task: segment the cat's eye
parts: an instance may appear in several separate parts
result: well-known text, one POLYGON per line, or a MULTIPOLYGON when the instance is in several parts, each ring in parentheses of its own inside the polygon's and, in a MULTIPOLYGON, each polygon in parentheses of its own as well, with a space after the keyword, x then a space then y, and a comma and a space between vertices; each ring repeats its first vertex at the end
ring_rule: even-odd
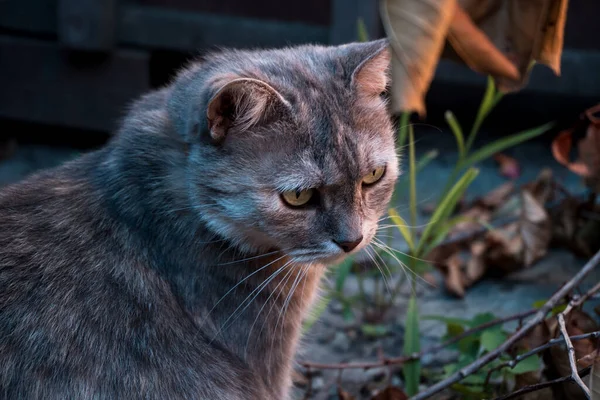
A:
POLYGON ((385 166, 381 167, 379 167, 372 170, 370 173, 363 177, 362 183, 365 185, 371 185, 375 183, 381 179, 385 172, 385 166))
POLYGON ((282 193, 282 197, 285 202, 291 206, 295 207, 299 207, 305 205, 310 201, 314 194, 314 189, 308 189, 304 190, 287 191, 282 193))

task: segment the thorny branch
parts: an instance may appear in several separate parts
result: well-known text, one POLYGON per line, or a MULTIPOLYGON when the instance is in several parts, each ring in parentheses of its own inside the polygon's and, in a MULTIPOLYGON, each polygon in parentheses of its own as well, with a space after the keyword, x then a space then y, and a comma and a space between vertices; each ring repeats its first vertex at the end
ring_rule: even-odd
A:
MULTIPOLYGON (((467 366, 463 368, 449 377, 433 385, 414 396, 411 400, 423 400, 441 391, 468 376, 478 371, 487 364, 496 359, 529 333, 533 328, 543 321, 549 311, 550 311, 590 273, 600 262, 600 250, 591 258, 577 274, 560 289, 545 303, 533 317, 512 336, 495 350, 486 354, 467 366)), ((570 309, 569 306, 563 313, 570 309)), ((592 292, 588 297, 593 294, 592 292)))
POLYGON ((578 373, 575 358, 575 350, 567 332, 566 326, 563 313, 558 314, 558 321, 561 334, 567 347, 568 354, 571 371, 571 376, 574 382, 578 384, 583 391, 587 398, 588 399, 592 398, 589 389, 582 380, 578 373))
MULTIPOLYGON (((507 400, 520 397, 525 394, 541 390, 548 387, 559 384, 568 382, 573 381, 573 375, 563 377, 559 378, 549 381, 531 385, 522 388, 516 391, 506 395, 494 398, 493 400, 507 400)), ((587 376, 591 370, 591 366, 577 371, 578 376, 583 377, 587 376)))
MULTIPOLYGON (((517 356, 510 360, 504 362, 500 364, 489 370, 486 378, 485 385, 488 384, 492 374, 496 371, 506 367, 511 368, 515 367, 518 363, 529 357, 542 352, 554 346, 565 342, 562 337, 553 339, 542 345, 517 356)), ((600 338, 600 331, 597 331, 588 333, 569 337, 571 341, 576 341, 588 339, 593 338, 600 338)))

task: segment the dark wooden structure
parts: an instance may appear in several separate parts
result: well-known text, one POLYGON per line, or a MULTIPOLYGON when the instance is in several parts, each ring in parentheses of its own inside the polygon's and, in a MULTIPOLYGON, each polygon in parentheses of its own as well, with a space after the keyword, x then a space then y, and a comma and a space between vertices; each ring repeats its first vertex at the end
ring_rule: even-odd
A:
MULTIPOLYGON (((383 36, 378 9, 378 0, 130 0, 0 0, 0 135, 3 121, 24 122, 62 128, 72 128, 109 133, 115 126, 129 103, 140 94, 166 83, 172 75, 187 59, 219 46, 248 47, 272 47, 306 43, 344 43, 357 39, 357 20, 362 17, 372 38, 383 36)), ((588 101, 600 101, 600 46, 597 40, 599 30, 593 19, 600 15, 600 2, 584 1, 571 1, 567 22, 563 76, 557 79, 548 71, 536 72, 524 94, 559 95, 556 109, 560 109, 562 97, 583 97, 588 101)), ((463 105, 471 110, 476 108, 485 79, 464 67, 441 62, 429 98, 443 107, 463 105)))
POLYGON ((363 18, 371 36, 376 37, 383 35, 379 25, 377 0, 306 0, 300 1, 256 0, 0 0, 0 118, 97 131, 111 131, 127 104, 139 94, 165 83, 175 70, 187 59, 219 46, 246 47, 269 47, 308 43, 340 43, 356 40, 358 17, 363 18))

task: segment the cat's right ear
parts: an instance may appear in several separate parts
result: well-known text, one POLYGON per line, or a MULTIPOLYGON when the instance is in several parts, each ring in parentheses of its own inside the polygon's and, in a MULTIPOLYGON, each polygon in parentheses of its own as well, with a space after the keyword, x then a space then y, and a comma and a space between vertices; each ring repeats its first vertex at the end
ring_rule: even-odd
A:
POLYGON ((208 102, 206 113, 210 135, 213 142, 218 143, 222 142, 230 131, 243 132, 261 123, 265 123, 274 118, 285 108, 290 108, 290 104, 280 93, 267 83, 260 80, 249 78, 238 78, 228 82, 215 93, 208 102))

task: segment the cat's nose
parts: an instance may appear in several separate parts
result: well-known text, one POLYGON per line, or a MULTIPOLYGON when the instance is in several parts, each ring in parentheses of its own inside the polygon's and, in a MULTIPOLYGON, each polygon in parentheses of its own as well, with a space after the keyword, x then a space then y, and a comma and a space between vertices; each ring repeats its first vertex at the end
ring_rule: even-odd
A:
POLYGON ((341 240, 339 241, 334 239, 333 241, 345 252, 348 253, 355 249, 362 241, 363 240, 363 236, 361 235, 360 237, 354 240, 341 240))

